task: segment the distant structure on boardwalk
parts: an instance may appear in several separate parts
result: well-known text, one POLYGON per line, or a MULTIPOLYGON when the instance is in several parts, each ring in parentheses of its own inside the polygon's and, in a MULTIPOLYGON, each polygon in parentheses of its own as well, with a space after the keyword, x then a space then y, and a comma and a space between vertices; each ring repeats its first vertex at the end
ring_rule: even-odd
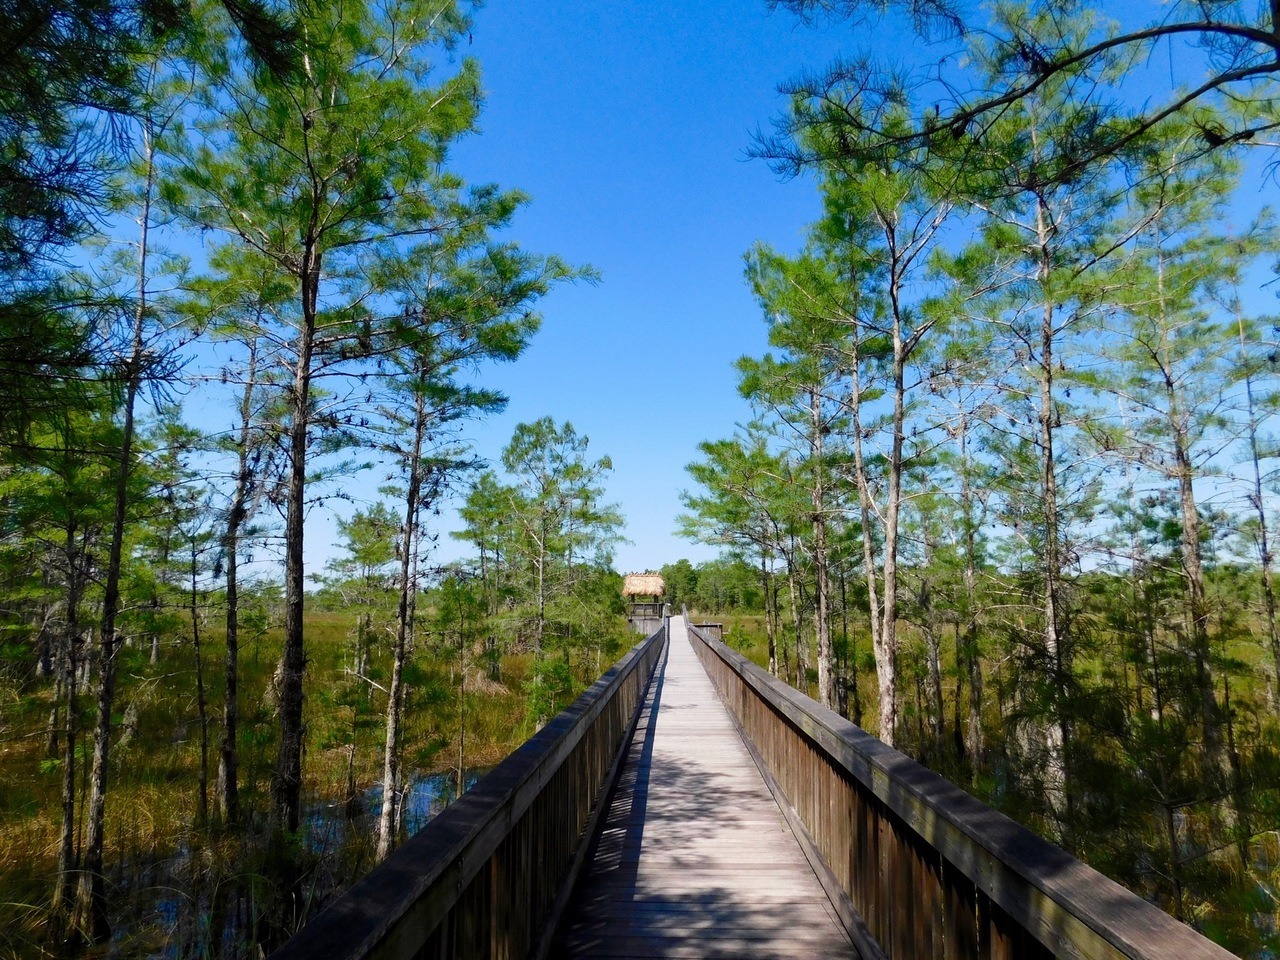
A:
POLYGON ((651 572, 631 573, 625 575, 624 580, 623 595, 632 600, 639 597, 650 598, 655 601, 661 598, 665 593, 665 582, 660 574, 651 572))
POLYGON ((664 610, 662 599, 665 593, 665 582, 660 574, 653 572, 629 573, 624 576, 623 596, 628 600, 628 620, 634 630, 647 635, 660 626, 664 610))

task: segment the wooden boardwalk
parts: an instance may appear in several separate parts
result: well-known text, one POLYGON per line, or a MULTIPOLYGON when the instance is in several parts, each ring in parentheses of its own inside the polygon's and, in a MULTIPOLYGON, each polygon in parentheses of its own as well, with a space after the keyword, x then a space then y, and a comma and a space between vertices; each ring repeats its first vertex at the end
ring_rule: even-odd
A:
POLYGON ((797 958, 820 960, 857 956, 826 895, 690 645, 682 619, 672 617, 669 652, 650 691, 591 866, 581 878, 551 956, 579 958, 797 958))

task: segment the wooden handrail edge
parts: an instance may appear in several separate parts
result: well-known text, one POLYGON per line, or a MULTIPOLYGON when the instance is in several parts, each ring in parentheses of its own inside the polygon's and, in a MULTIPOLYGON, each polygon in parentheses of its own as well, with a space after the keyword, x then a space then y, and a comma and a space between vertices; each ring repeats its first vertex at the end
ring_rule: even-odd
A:
POLYGON ((632 648, 577 699, 464 794, 303 927, 270 956, 269 960, 313 960, 318 956, 340 960, 355 960, 373 953, 415 909, 424 907, 423 898, 436 886, 438 895, 448 886, 446 909, 490 858, 624 682, 639 667, 653 647, 665 641, 665 627, 659 628, 632 648))
POLYGON ((1095 956, 1075 936, 1064 937, 1064 927, 1087 931, 1133 960, 1239 960, 1233 954, 1064 851, 770 674, 742 655, 688 623, 689 631, 836 765, 847 772, 987 896, 1059 956, 1095 956), (1045 925, 1046 908, 1054 915, 1054 923, 1045 925), (1028 897, 1028 887, 1040 895, 1028 897))

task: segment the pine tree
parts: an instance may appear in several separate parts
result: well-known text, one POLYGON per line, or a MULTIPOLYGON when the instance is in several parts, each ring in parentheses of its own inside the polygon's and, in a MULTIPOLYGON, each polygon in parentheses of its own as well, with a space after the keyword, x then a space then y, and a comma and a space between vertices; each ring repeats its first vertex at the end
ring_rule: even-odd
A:
POLYGON ((466 32, 467 18, 458 7, 407 0, 375 6, 356 0, 303 10, 298 20, 298 69, 284 76, 254 74, 228 56, 225 23, 198 64, 203 78, 197 140, 184 159, 178 188, 167 199, 191 223, 219 232, 228 242, 211 258, 218 276, 233 285, 236 275, 270 275, 273 283, 292 285, 292 295, 268 318, 277 347, 268 361, 279 371, 288 401, 285 543, 285 642, 279 669, 280 738, 272 789, 272 822, 277 833, 292 833, 298 829, 301 802, 304 672, 304 517, 313 441, 323 432, 335 443, 353 442, 360 427, 361 374, 373 373, 417 334, 413 315, 393 306, 405 278, 397 265, 414 259, 417 247, 436 244, 493 205, 511 202, 492 188, 470 194, 444 167, 448 145, 474 125, 479 95, 478 68, 465 59, 457 73, 430 87, 431 57, 466 32), (345 388, 321 405, 316 390, 323 379, 344 378, 345 388))

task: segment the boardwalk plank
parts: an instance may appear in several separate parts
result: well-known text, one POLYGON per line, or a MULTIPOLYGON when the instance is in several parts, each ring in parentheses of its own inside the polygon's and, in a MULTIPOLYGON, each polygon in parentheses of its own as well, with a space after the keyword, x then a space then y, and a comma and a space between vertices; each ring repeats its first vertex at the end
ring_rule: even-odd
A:
POLYGON ((857 956, 826 895, 692 649, 682 622, 672 619, 669 655, 651 692, 603 828, 593 863, 581 881, 552 955, 573 958, 719 958, 834 960, 857 956))

